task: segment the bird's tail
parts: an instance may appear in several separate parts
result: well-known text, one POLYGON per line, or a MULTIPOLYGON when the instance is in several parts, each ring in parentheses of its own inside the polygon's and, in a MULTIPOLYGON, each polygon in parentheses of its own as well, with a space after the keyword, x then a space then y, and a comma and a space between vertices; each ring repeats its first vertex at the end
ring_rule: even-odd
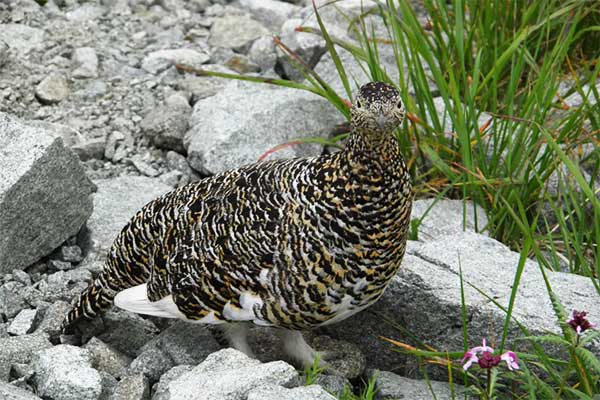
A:
POLYGON ((93 282, 93 283, 84 290, 77 299, 73 307, 66 316, 61 325, 61 331, 64 333, 76 322, 81 319, 92 319, 106 311, 113 304, 113 300, 119 289, 110 287, 106 271, 103 271, 93 282))

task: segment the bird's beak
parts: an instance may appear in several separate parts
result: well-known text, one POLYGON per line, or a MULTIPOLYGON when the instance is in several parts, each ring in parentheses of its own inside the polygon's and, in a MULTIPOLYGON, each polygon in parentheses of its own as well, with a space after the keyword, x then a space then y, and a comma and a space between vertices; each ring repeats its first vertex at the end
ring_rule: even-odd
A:
POLYGON ((383 130, 387 122, 387 118, 383 113, 379 113, 377 117, 376 118, 376 122, 379 127, 379 128, 383 130))

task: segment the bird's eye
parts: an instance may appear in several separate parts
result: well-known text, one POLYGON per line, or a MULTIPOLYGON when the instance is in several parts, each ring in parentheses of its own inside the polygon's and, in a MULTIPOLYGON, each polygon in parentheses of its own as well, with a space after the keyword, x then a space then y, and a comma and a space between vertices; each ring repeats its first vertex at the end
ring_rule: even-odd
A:
POLYGON ((397 105, 396 105, 398 109, 402 109, 402 102, 400 101, 398 101, 397 105))
POLYGON ((359 100, 357 99, 356 98, 355 107, 357 108, 361 108, 362 106, 359 100))

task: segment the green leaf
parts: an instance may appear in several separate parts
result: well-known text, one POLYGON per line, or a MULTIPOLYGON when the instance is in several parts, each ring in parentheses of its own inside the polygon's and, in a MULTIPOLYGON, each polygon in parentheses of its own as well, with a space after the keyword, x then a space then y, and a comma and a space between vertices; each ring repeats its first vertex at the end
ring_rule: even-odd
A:
POLYGON ((528 336, 515 339, 518 340, 525 340, 540 343, 552 344, 559 345, 569 346, 572 344, 566 340, 562 337, 557 335, 543 335, 541 336, 528 336))
POLYGON ((575 352, 586 368, 590 370, 594 371, 595 374, 600 374, 600 360, 590 351, 582 347, 575 347, 575 352))

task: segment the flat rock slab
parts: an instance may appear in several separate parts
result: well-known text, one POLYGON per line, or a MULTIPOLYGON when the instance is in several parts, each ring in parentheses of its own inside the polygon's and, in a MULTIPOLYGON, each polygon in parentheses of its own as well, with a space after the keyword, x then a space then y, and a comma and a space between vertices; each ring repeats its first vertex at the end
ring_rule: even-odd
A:
MULTIPOLYGON (((484 336, 491 343, 500 343, 505 313, 493 303, 492 299, 501 305, 507 307, 520 255, 494 239, 471 232, 456 232, 424 243, 410 242, 400 270, 390 283, 382 298, 371 308, 337 325, 334 329, 339 337, 359 345, 366 355, 369 366, 386 370, 402 370, 407 360, 391 350, 391 345, 381 340, 381 336, 406 342, 411 340, 401 335, 401 331, 385 321, 389 321, 417 334, 422 341, 440 350, 457 351, 463 349, 459 265, 462 269, 468 318, 467 331, 470 345, 477 345, 484 336)), ((555 318, 538 264, 527 259, 514 306, 513 316, 529 330, 532 335, 543 334, 548 331, 559 332, 559 327, 555 318)), ((600 310, 600 299, 591 281, 587 278, 571 274, 556 272, 547 272, 553 289, 568 310, 600 310)), ((524 336, 514 323, 509 329, 509 346, 516 337, 524 336)))
MULTIPOLYGON (((254 162, 267 151, 278 145, 294 140, 323 135, 323 130, 332 128, 344 119, 326 100, 314 94, 299 90, 259 85, 245 82, 231 81, 215 96, 197 101, 190 122, 191 127, 184 139, 184 145, 188 152, 188 162, 195 170, 206 173, 216 173, 254 162)), ((287 147, 270 155, 268 159, 317 155, 321 153, 321 146, 304 144, 287 147)))
POLYGON ((77 155, 65 146, 62 140, 56 133, 38 126, 31 126, 4 113, 0 113, 0 233, 0 273, 10 271, 15 268, 24 268, 50 253, 68 238, 76 234, 92 212, 93 205, 91 196, 92 186, 79 162, 77 155))
POLYGON ((336 400, 336 397, 326 391, 321 387, 317 385, 312 385, 308 386, 289 389, 280 386, 266 387, 255 389, 248 393, 247 400, 336 400))
POLYGON ((470 201, 443 199, 436 201, 433 199, 414 200, 411 215, 411 220, 419 219, 420 221, 417 232, 417 240, 425 242, 438 238, 442 236, 465 231, 480 232, 489 223, 484 209, 470 201))
POLYGON ((94 211, 87 222, 92 242, 95 249, 101 251, 106 251, 121 230, 140 208, 152 200, 172 189, 158 179, 139 176, 121 176, 117 178, 98 180, 94 181, 98 189, 94 196, 94 211))
POLYGON ((376 371, 376 387, 377 391, 374 398, 376 400, 399 400, 403 399, 418 400, 429 400, 434 398, 438 400, 464 399, 465 391, 464 387, 459 385, 454 384, 454 396, 449 385, 447 382, 418 380, 403 377, 387 371, 376 371))
POLYGON ((298 373, 292 366, 282 361, 278 361, 262 364, 255 359, 251 359, 239 351, 232 349, 224 349, 208 356, 203 362, 193 369, 170 382, 168 386, 168 394, 161 398, 172 400, 208 399, 215 400, 246 400, 249 392, 259 387, 269 385, 292 387, 298 384, 298 373))

